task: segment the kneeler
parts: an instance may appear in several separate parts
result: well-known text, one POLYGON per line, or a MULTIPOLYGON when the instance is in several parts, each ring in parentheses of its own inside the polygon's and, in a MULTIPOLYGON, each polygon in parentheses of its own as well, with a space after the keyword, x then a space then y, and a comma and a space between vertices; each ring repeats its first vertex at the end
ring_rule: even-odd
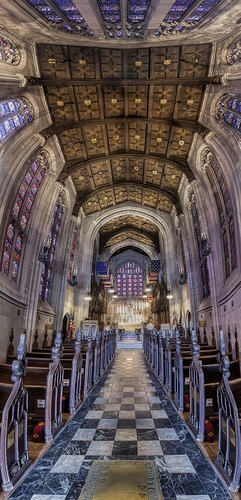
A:
MULTIPOLYGON (((44 440, 44 422, 42 421, 36 425, 33 432, 32 441, 35 442, 39 442, 43 440, 44 440)), ((66 410, 66 405, 68 408, 68 399, 70 399, 66 396, 63 396, 62 399, 63 409, 66 410)))

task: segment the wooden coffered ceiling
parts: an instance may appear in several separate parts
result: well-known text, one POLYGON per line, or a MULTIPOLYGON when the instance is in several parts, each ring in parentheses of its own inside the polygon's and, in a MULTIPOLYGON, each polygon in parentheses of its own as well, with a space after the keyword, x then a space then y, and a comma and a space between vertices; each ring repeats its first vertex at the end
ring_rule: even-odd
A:
POLYGON ((199 114, 206 85, 214 82, 208 75, 211 50, 211 45, 201 45, 149 48, 122 50, 107 48, 75 47, 63 45, 38 45, 37 50, 41 75, 40 78, 29 78, 28 85, 43 85, 52 119, 53 124, 41 132, 46 137, 57 134, 66 162, 59 179, 62 183, 71 175, 77 191, 76 204, 73 212, 77 214, 81 205, 87 214, 130 201, 169 212, 178 201, 177 192, 183 172, 191 180, 193 176, 187 161, 194 134, 208 132, 198 122, 199 114))
POLYGON ((100 249, 101 253, 104 248, 120 242, 128 238, 130 238, 145 244, 150 245, 155 247, 158 252, 159 248, 159 240, 158 238, 159 230, 156 225, 151 222, 143 217, 132 215, 124 215, 112 219, 107 223, 102 226, 99 232, 100 234, 100 249))

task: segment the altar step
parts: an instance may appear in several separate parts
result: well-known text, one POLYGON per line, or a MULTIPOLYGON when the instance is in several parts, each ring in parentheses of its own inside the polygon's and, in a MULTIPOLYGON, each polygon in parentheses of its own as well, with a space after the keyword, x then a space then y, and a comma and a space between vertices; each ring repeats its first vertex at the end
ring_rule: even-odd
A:
POLYGON ((142 349, 142 342, 140 341, 133 341, 129 340, 125 341, 122 340, 117 342, 117 349, 142 349))

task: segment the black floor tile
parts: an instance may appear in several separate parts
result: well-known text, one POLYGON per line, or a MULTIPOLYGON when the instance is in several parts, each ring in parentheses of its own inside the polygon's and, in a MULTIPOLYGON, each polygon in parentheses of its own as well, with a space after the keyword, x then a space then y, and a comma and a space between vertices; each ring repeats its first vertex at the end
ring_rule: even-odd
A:
POLYGON ((142 441, 146 440, 147 441, 158 440, 158 436, 156 430, 154 429, 137 429, 137 439, 138 441, 142 441))
POLYGON ((134 419, 119 419, 118 421, 117 428, 120 429, 135 429, 136 427, 136 420, 134 419))
POLYGON ((137 410, 136 409, 135 414, 136 419, 145 419, 152 418, 152 416, 151 411, 147 410, 137 410))
POLYGON ((131 455, 137 456, 137 441, 115 441, 114 443, 112 455, 115 457, 117 456, 120 457, 127 457, 131 455))
POLYGON ((100 419, 85 419, 81 425, 80 424, 80 428, 90 428, 94 429, 97 428, 99 423, 100 419))
POLYGON ((102 415, 102 419, 117 419, 119 415, 119 411, 104 411, 102 415))
POLYGON ((134 411, 135 409, 135 408, 134 404, 122 404, 120 408, 121 411, 134 411))
POLYGON ((114 441, 115 437, 116 431, 115 429, 97 429, 97 430, 94 436, 93 441, 114 441))

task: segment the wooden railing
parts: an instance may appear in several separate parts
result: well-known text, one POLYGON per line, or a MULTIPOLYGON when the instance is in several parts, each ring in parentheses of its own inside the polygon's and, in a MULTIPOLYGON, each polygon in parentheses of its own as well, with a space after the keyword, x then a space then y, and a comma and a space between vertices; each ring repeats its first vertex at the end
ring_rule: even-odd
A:
POLYGON ((1 384, 1 401, 4 393, 5 395, 11 390, 10 394, 3 408, 2 415, 0 441, 0 462, 2 482, 2 490, 7 491, 12 489, 31 464, 28 452, 27 430, 28 410, 28 394, 23 384, 23 378, 26 373, 26 363, 25 359, 26 349, 26 338, 25 334, 21 334, 17 354, 17 359, 12 362, 12 375, 11 379, 14 384, 13 386, 9 385, 6 392, 6 384, 1 384))
POLYGON ((72 361, 72 374, 70 384, 69 406, 69 410, 70 414, 74 414, 81 403, 81 387, 82 377, 83 359, 81 351, 81 333, 79 330, 77 333, 77 339, 75 342, 75 354, 72 361))
POLYGON ((55 435, 59 432, 63 425, 62 420, 62 400, 63 388, 64 370, 60 359, 62 355, 62 350, 61 343, 62 341, 60 332, 58 333, 55 340, 55 346, 51 348, 52 354, 52 358, 53 362, 48 373, 46 383, 46 391, 45 414, 45 442, 48 443, 53 441, 55 435))

